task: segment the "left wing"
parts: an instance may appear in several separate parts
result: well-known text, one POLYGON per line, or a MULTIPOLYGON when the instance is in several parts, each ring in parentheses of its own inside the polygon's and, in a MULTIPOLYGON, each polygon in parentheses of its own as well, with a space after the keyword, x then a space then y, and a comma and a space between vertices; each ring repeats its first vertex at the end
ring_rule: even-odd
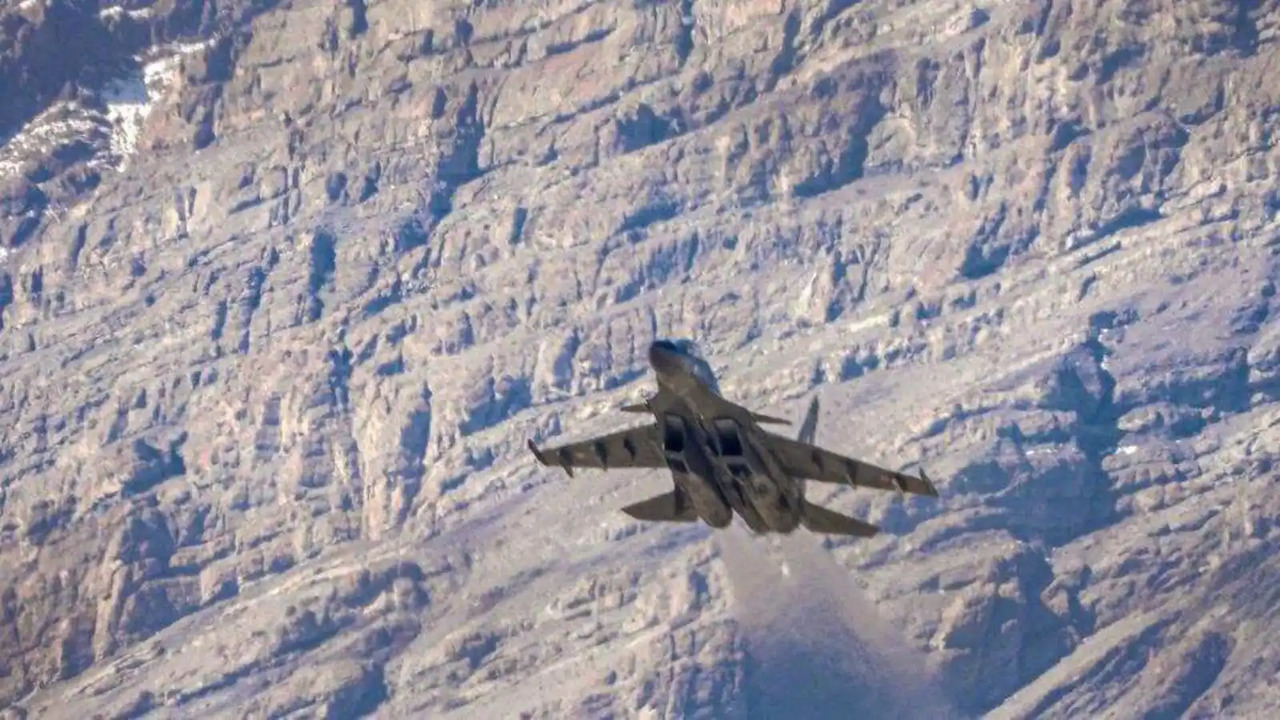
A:
POLYGON ((837 483, 937 497, 937 490, 922 471, 919 478, 834 453, 810 444, 762 431, 759 435, 761 443, 773 453, 787 473, 795 477, 824 482, 837 483))
POLYGON ((623 430, 582 441, 549 448, 538 449, 531 439, 526 445, 543 466, 560 466, 572 477, 574 467, 599 469, 622 468, 667 468, 667 463, 661 451, 659 432, 656 423, 623 430))

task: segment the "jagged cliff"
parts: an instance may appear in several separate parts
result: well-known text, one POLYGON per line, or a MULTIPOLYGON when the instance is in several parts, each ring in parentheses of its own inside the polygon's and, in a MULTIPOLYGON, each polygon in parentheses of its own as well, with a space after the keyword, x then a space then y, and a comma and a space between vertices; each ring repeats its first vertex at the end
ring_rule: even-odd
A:
POLYGON ((636 421, 614 411, 648 384, 642 350, 654 333, 697 337, 733 397, 780 414, 812 390, 825 399, 819 443, 888 465, 924 462, 944 493, 939 503, 815 488, 818 501, 886 526, 874 541, 828 544, 831 554, 931 663, 962 710, 999 717, 1269 717, 1280 708, 1276 456, 1280 330, 1270 317, 1277 273, 1277 4, 1220 0, 988 3, 884 0, 468 3, 6 0, 0 6, 0 612, 0 704, 14 717, 247 715, 747 717, 753 676, 720 552, 703 529, 631 524, 615 508, 661 489, 660 474, 561 476, 540 471, 523 452, 524 438, 592 432, 636 421))

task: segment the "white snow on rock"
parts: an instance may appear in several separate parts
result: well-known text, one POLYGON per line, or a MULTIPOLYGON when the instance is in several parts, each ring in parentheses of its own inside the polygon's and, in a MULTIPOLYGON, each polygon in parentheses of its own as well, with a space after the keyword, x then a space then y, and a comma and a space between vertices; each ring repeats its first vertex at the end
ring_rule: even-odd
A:
POLYGON ((0 180, 21 173, 25 160, 47 155, 57 148, 81 139, 106 138, 106 153, 89 161, 93 167, 123 170, 129 157, 136 152, 147 120, 157 103, 162 101, 175 82, 182 56, 201 51, 213 40, 199 43, 177 43, 150 49, 146 54, 135 58, 139 65, 126 74, 107 83, 100 95, 106 107, 105 113, 85 106, 76 101, 55 103, 30 121, 17 133, 0 146, 0 180))
POLYGON ((119 162, 122 170, 129 156, 135 152, 146 121, 156 104, 162 100, 174 83, 182 56, 208 48, 208 42, 198 43, 178 43, 153 50, 144 61, 143 57, 136 58, 143 63, 139 69, 113 81, 104 89, 103 98, 107 106, 107 120, 112 124, 111 153, 119 162))
POLYGON ((105 19, 119 18, 127 15, 134 19, 145 19, 151 16, 152 12, 151 8, 143 8, 130 10, 120 6, 110 6, 99 10, 99 15, 100 19, 105 19))
POLYGON ((135 151, 145 122, 152 109, 152 104, 146 83, 145 75, 140 72, 133 72, 125 77, 110 81, 102 93, 107 107, 106 117, 111 124, 110 153, 120 160, 122 167, 126 158, 135 151))
POLYGON ((30 121, 0 147, 0 179, 10 177, 21 172, 25 160, 31 157, 46 155, 55 149, 69 144, 77 140, 92 137, 95 132, 103 132, 96 114, 82 106, 76 101, 56 103, 30 121))

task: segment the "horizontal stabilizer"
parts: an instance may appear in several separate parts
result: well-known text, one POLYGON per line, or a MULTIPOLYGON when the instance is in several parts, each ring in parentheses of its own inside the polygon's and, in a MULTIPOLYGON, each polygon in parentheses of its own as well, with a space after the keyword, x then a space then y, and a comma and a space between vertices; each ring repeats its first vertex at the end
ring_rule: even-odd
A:
POLYGON ((651 411, 647 402, 638 403, 624 406, 620 409, 622 412, 633 413, 647 413, 651 411))
POLYGON ((657 522, 693 522, 699 518, 691 504, 686 503, 673 491, 644 500, 624 507, 621 511, 638 520, 657 522))
POLYGON ((806 501, 803 510, 803 525, 812 532, 816 533, 845 535, 870 538, 880 532, 878 527, 849 516, 841 514, 806 501))
POLYGON ((752 419, 761 424, 774 424, 789 425, 792 423, 788 420, 754 412, 751 413, 752 419))

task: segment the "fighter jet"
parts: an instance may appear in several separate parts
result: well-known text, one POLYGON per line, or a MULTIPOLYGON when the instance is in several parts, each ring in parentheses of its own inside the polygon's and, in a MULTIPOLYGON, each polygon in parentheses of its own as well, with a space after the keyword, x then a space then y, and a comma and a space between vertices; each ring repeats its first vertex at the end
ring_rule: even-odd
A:
POLYGON ((762 429, 765 424, 790 424, 785 420, 753 412, 724 398, 708 363, 691 341, 658 339, 650 344, 647 357, 656 377, 658 391, 643 402, 621 408, 623 412, 652 414, 655 422, 556 447, 541 449, 530 439, 527 446, 541 465, 562 467, 572 478, 574 468, 648 468, 669 470, 674 484, 671 491, 621 508, 630 516, 643 521, 703 522, 715 529, 728 527, 736 513, 753 533, 791 533, 802 525, 811 532, 870 537, 879 532, 879 527, 816 505, 804 499, 806 481, 844 484, 935 497, 939 494, 922 471, 919 478, 832 453, 813 445, 819 408, 815 397, 795 440, 762 429))

